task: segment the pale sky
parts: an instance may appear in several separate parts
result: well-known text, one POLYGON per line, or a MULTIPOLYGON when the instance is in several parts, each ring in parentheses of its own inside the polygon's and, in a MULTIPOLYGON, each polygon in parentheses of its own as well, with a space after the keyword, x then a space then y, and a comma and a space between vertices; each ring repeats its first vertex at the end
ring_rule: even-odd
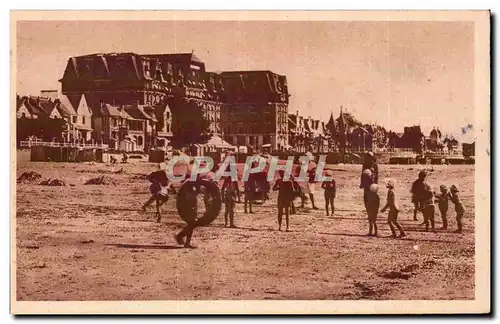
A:
POLYGON ((17 93, 38 95, 41 89, 60 89, 58 79, 62 77, 68 57, 101 52, 134 52, 140 54, 194 52, 205 64, 208 71, 239 70, 269 70, 287 77, 290 96, 289 113, 298 111, 306 117, 310 116, 326 120, 332 111, 338 117, 340 104, 363 122, 379 124, 401 133, 404 126, 421 125, 427 133, 436 125, 445 133, 460 134, 460 127, 474 123, 474 25, 470 22, 294 22, 184 21, 115 21, 93 22, 89 21, 31 22, 18 22, 17 35, 17 93))

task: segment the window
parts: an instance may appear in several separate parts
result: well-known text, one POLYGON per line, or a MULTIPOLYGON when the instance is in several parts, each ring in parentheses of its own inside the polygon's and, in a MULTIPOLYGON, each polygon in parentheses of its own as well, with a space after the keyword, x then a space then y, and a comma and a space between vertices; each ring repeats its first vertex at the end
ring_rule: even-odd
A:
POLYGON ((85 116, 82 116, 82 124, 85 124, 85 116))
POLYGON ((167 124, 166 127, 166 132, 170 132, 170 124, 167 124))
POLYGON ((166 119, 170 119, 170 113, 168 110, 166 113, 166 119))
POLYGON ((77 116, 72 116, 72 123, 77 123, 77 116))
POLYGON ((142 146, 143 144, 143 140, 142 136, 139 136, 137 139, 137 145, 142 146))
POLYGON ((107 67, 106 69, 105 60, 107 60, 103 57, 97 57, 92 61, 93 65, 93 69, 96 78, 101 78, 99 79, 105 78, 108 76, 107 67))
POLYGON ((237 136, 237 145, 245 145, 245 136, 237 136))
POLYGON ((147 77, 151 77, 150 68, 150 63, 146 61, 144 63, 144 72, 147 77))
POLYGON ((117 74, 120 79, 126 78, 127 76, 127 65, 126 58, 118 58, 116 62, 117 74))

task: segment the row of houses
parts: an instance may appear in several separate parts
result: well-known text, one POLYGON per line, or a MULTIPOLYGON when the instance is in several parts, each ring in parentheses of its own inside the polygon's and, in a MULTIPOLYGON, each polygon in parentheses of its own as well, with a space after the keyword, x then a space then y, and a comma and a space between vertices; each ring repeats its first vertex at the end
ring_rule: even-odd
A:
POLYGON ((363 124, 348 112, 344 111, 341 106, 339 117, 334 118, 333 112, 327 122, 312 118, 300 116, 298 111, 294 114, 289 114, 288 118, 289 138, 289 147, 296 151, 303 152, 309 151, 316 152, 338 151, 343 149, 348 151, 355 152, 394 149, 400 149, 420 153, 424 152, 461 153, 463 149, 455 139, 443 136, 439 128, 433 128, 427 137, 418 125, 404 127, 403 132, 399 133, 387 130, 383 127, 378 125, 363 124))
POLYGON ((16 96, 16 118, 21 119, 62 119, 66 121, 66 127, 61 133, 62 141, 73 143, 103 143, 108 145, 111 149, 127 151, 144 151, 151 147, 168 147, 172 132, 172 117, 168 105, 142 105, 138 104, 120 105, 115 105, 104 103, 89 105, 85 95, 81 95, 78 100, 70 100, 65 96, 59 96, 56 91, 51 91, 51 96, 37 96, 16 96))

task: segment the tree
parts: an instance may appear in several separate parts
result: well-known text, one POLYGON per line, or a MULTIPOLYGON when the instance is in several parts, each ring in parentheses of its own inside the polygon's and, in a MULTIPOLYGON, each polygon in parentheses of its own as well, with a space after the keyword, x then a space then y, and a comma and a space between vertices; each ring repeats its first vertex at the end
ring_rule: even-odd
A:
POLYGON ((202 108, 193 102, 188 102, 181 104, 174 104, 171 109, 173 119, 175 119, 177 126, 173 134, 172 142, 173 146, 178 147, 186 146, 198 143, 205 143, 210 137, 212 135, 209 129, 210 124, 203 115, 202 108))

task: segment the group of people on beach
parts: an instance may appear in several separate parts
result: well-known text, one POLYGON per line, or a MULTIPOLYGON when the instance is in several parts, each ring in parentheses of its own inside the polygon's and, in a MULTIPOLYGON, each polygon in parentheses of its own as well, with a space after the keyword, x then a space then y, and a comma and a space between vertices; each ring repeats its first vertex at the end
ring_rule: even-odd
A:
MULTIPOLYGON (((449 193, 447 186, 443 184, 440 187, 440 193, 436 193, 431 185, 427 181, 427 172, 423 170, 418 173, 418 177, 413 183, 411 188, 412 202, 414 205, 414 220, 418 220, 417 217, 418 212, 422 212, 424 220, 421 225, 425 225, 426 231, 435 231, 435 203, 437 203, 442 217, 442 230, 448 229, 448 221, 447 216, 450 202, 454 205, 456 214, 457 229, 454 233, 462 233, 463 228, 462 221, 465 211, 464 207, 459 196, 459 190, 456 185, 452 185, 449 193)), ((368 215, 369 229, 368 236, 377 236, 377 218, 380 206, 380 199, 378 193, 378 166, 373 153, 369 152, 366 156, 363 165, 360 188, 364 190, 364 203, 368 215)), ((387 192, 387 200, 386 205, 379 211, 383 213, 388 209, 388 224, 391 230, 393 237, 402 237, 406 236, 404 230, 398 221, 398 217, 400 210, 397 200, 395 190, 395 180, 389 179, 386 184, 387 192)))
MULTIPOLYGON (((385 206, 380 210, 379 184, 379 175, 378 166, 373 153, 369 152, 364 159, 362 170, 360 187, 363 191, 363 199, 368 218, 369 228, 368 236, 378 236, 377 218, 379 213, 388 211, 388 223, 393 237, 401 238, 407 235, 398 221, 398 216, 400 212, 396 192, 396 184, 394 180, 388 180, 386 184, 387 192, 387 200, 385 206)), ((426 171, 420 171, 411 188, 412 200, 414 207, 414 220, 417 220, 417 213, 422 211, 426 231, 435 229, 434 215, 435 211, 434 203, 438 204, 443 223, 442 229, 447 229, 448 224, 447 217, 449 202, 453 203, 455 207, 457 224, 457 234, 462 232, 462 218, 465 211, 458 195, 459 191, 456 185, 450 186, 450 193, 445 185, 441 185, 439 193, 434 193, 432 187, 426 180, 427 175, 426 171)), ((314 161, 310 161, 307 167, 307 177, 305 183, 300 183, 297 179, 300 172, 300 165, 295 165, 290 174, 286 174, 285 169, 278 170, 272 191, 278 191, 277 204, 278 231, 282 228, 283 218, 285 218, 285 230, 289 231, 290 216, 297 212, 294 202, 299 197, 303 208, 308 197, 314 210, 320 209, 316 206, 314 199, 318 168, 314 161)), ((151 203, 156 202, 156 212, 157 222, 161 221, 160 207, 168 201, 169 192, 174 190, 166 174, 166 163, 160 163, 158 170, 148 175, 147 179, 151 182, 150 189, 152 196, 142 207, 144 211, 151 203)), ((224 222, 226 227, 235 228, 235 209, 236 203, 241 202, 241 194, 238 181, 228 175, 222 178, 221 196, 224 207, 224 222)), ((253 213, 252 206, 258 191, 263 200, 269 199, 268 193, 271 189, 267 180, 268 168, 259 173, 250 174, 244 182, 243 190, 244 198, 244 212, 253 213)), ((326 168, 318 171, 328 176, 321 181, 321 187, 324 191, 325 210, 327 216, 335 214, 336 183, 331 169, 326 168)), ((195 221, 185 227, 176 237, 178 243, 188 247, 192 247, 190 243, 193 231, 197 226, 195 221)), ((198 176, 215 181, 214 176, 217 166, 212 171, 198 176)), ((190 173, 193 166, 191 161, 185 181, 190 181, 190 173)), ((206 205, 209 201, 205 193, 204 198, 206 205)), ((193 204, 197 204, 197 200, 193 199, 193 204)), ((254 162, 251 167, 256 167, 254 162)))

